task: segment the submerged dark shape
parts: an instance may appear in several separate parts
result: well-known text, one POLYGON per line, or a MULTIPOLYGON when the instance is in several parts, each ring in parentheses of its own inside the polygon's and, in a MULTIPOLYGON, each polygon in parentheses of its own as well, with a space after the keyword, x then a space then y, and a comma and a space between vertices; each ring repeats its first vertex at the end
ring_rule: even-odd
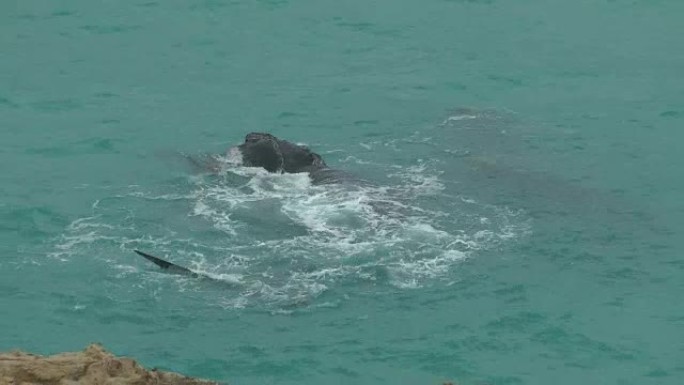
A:
POLYGON ((320 155, 312 151, 308 147, 280 139, 271 134, 253 132, 246 135, 244 143, 237 146, 242 156, 243 165, 251 167, 261 167, 272 173, 300 173, 307 172, 314 183, 334 183, 343 180, 350 179, 350 175, 342 171, 329 168, 320 155))

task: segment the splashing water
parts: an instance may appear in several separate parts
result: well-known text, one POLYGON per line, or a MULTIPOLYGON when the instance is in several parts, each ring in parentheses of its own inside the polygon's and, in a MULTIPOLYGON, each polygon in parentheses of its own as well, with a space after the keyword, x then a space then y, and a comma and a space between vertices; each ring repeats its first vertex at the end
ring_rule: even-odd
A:
MULTIPOLYGON (((388 185, 348 184, 313 185, 308 174, 273 174, 259 168, 241 166, 240 154, 230 150, 225 157, 217 157, 218 175, 190 176, 188 192, 156 194, 131 185, 119 195, 98 201, 93 207, 93 214, 73 222, 61 237, 52 256, 65 261, 95 249, 129 251, 134 248, 144 249, 227 283, 229 287, 219 300, 221 306, 236 307, 259 305, 282 307, 310 304, 323 293, 335 291, 336 285, 353 285, 364 283, 410 289, 449 279, 451 269, 480 250, 487 249, 525 233, 527 229, 525 214, 485 204, 447 192, 436 163, 419 159, 416 164, 390 167, 388 178, 398 183, 388 185), (130 212, 123 224, 111 222, 122 206, 130 212), (152 210, 158 218, 142 218, 145 212, 152 210), (185 220, 174 220, 184 214, 185 220)), ((122 274, 140 274, 139 270, 119 260, 115 262, 122 274)), ((174 278, 185 283, 186 278, 174 278)))

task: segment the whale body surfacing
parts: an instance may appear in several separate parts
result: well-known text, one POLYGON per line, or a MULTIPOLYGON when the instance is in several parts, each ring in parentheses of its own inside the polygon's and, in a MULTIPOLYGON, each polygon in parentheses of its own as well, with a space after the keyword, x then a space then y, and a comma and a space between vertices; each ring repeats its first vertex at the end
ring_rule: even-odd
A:
POLYGON ((272 173, 308 173, 314 184, 336 183, 346 180, 356 180, 351 175, 345 172, 328 167, 322 157, 304 145, 300 145, 280 139, 269 133, 252 132, 247 134, 243 143, 229 150, 237 149, 241 156, 243 165, 250 167, 260 167, 272 173))

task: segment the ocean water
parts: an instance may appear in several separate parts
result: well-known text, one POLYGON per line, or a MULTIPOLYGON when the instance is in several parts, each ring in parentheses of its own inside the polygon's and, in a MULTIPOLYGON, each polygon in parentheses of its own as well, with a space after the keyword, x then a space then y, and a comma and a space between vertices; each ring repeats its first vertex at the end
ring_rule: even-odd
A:
POLYGON ((83 349, 87 343, 100 342, 116 354, 134 357, 146 365, 236 384, 537 384, 681 384, 684 377, 684 258, 682 254, 684 175, 684 97, 683 2, 674 0, 550 1, 432 1, 221 1, 21 1, 0 2, 0 350, 21 349, 43 354, 83 349), (332 166, 367 180, 369 184, 312 185, 306 175, 275 175, 239 165, 226 152, 251 131, 264 131, 312 147, 332 166), (214 282, 167 274, 133 253, 138 248, 217 278, 214 282), (180 155, 220 154, 224 161, 218 174, 194 170, 180 155))

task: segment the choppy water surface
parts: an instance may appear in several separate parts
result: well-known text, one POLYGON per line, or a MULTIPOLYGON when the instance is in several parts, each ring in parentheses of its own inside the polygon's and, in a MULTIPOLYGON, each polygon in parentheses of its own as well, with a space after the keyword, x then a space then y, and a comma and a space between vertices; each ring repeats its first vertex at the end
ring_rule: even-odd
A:
POLYGON ((0 308, 0 349, 18 348, 44 353, 78 349, 97 340, 116 353, 138 357, 144 364, 237 384, 289 383, 436 384, 449 380, 464 384, 676 384, 684 373, 684 317, 679 297, 683 287, 681 248, 683 180, 680 175, 684 90, 678 71, 684 64, 684 54, 677 49, 684 9, 680 2, 546 2, 530 0, 515 3, 491 1, 365 2, 77 2, 58 4, 29 1, 0 5, 0 160, 4 166, 0 179, 0 308), (277 175, 241 165, 239 157, 227 151, 251 131, 266 131, 313 148, 332 166, 356 176, 346 183, 316 185, 304 174, 277 175), (132 252, 144 250, 215 278, 210 281, 164 273, 132 252), (182 156, 218 155, 219 172, 197 171, 182 156))

